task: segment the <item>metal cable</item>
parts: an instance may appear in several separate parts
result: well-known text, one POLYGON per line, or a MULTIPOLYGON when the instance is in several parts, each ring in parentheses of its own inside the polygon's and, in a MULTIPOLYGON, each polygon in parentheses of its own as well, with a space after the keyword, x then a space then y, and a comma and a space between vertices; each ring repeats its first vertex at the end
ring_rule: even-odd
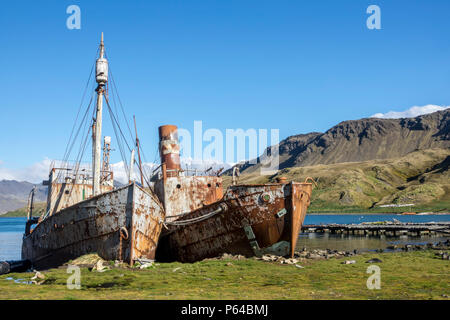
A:
POLYGON ((219 208, 207 214, 200 217, 189 219, 184 220, 180 221, 171 221, 171 222, 166 220, 165 223, 166 225, 183 226, 184 226, 196 223, 207 219, 222 212, 224 210, 221 208, 219 208))

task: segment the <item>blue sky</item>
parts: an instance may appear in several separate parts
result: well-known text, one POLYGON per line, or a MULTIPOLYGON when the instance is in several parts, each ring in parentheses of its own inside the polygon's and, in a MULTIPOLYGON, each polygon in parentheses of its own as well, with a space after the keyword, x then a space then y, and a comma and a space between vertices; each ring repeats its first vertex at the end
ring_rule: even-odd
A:
MULTIPOLYGON (((100 32, 104 32, 109 61, 127 114, 136 115, 140 137, 149 161, 154 161, 157 145, 157 126, 168 123, 192 130, 194 120, 203 120, 203 129, 251 128, 280 129, 280 139, 294 134, 326 130, 340 121, 367 117, 379 112, 402 111, 414 106, 450 104, 450 1, 361 1, 357 0, 331 1, 238 0, 204 1, 56 1, 38 1, 2 2, 0 10, 0 86, 1 90, 0 145, 0 165, 4 170, 26 168, 47 158, 61 160, 98 45, 100 32), (370 30, 366 27, 367 7, 376 3, 381 9, 381 30, 370 30), (66 8, 73 3, 81 8, 81 30, 68 30, 66 8)), ((112 161, 121 161, 117 151, 112 161)))

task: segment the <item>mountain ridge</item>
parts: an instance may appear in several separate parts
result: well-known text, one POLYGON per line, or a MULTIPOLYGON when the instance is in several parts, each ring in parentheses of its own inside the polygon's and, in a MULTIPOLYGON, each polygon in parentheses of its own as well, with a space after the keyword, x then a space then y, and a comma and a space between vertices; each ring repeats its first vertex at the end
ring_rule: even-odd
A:
MULTIPOLYGON (((387 212, 392 211, 397 212, 399 210, 382 208, 381 205, 398 205, 411 204, 415 205, 407 210, 412 210, 416 212, 429 211, 450 212, 450 148, 442 149, 437 148, 414 151, 402 157, 379 160, 371 160, 359 162, 344 162, 332 164, 320 164, 311 166, 293 167, 281 169, 275 175, 269 176, 260 175, 257 171, 242 174, 239 178, 239 183, 246 184, 261 184, 275 182, 280 177, 284 177, 289 181, 305 181, 306 177, 311 177, 316 181, 311 198, 311 204, 308 212, 387 212)), ((224 177, 224 186, 231 184, 231 177, 224 177)))
MULTIPOLYGON (((391 119, 367 118, 356 120, 348 120, 339 123, 323 133, 314 132, 305 134, 291 136, 283 140, 278 144, 279 152, 279 169, 285 168, 348 162, 355 162, 386 159, 400 157, 417 150, 421 150, 437 148, 450 148, 450 109, 411 118, 391 119)), ((249 173, 253 172, 261 167, 260 158, 258 158, 256 164, 252 164, 248 161, 237 165, 242 173, 249 173)), ((265 152, 270 155, 274 151, 274 147, 268 147, 265 152)), ((230 174, 231 170, 226 173, 230 174)))
POLYGON ((21 208, 27 205, 28 197, 34 185, 36 186, 35 201, 38 202, 46 201, 47 197, 47 187, 40 184, 34 184, 26 181, 6 180, 0 180, 0 215, 12 210, 17 210, 15 209, 21 208))

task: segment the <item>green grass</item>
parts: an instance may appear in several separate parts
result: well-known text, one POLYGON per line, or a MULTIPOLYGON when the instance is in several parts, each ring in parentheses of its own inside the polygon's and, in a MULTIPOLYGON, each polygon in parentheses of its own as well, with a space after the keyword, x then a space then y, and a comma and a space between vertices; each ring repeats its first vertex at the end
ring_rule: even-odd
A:
POLYGON ((114 269, 101 273, 91 272, 86 268, 81 269, 81 290, 68 290, 66 284, 68 275, 65 269, 54 269, 42 272, 46 275, 46 282, 41 285, 18 284, 5 279, 9 277, 28 279, 32 278, 33 273, 0 275, 0 299, 445 299, 445 295, 450 295, 450 262, 434 258, 434 252, 430 251, 409 252, 374 254, 367 254, 351 257, 357 264, 341 265, 342 259, 336 259, 301 262, 305 269, 300 269, 295 266, 264 262, 252 259, 240 260, 210 260, 191 264, 171 263, 162 263, 154 268, 146 270, 130 269, 114 269), (381 290, 370 290, 365 286, 368 276, 366 272, 369 264, 364 261, 375 257, 380 258, 384 262, 377 264, 381 269, 381 290))

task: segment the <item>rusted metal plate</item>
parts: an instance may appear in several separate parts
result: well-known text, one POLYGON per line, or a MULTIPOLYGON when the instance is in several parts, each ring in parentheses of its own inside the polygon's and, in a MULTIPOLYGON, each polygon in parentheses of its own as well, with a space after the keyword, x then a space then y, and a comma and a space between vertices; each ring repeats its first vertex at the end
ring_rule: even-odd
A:
POLYGON ((132 225, 132 249, 130 261, 133 261, 138 258, 151 259, 155 259, 155 253, 163 222, 164 222, 165 214, 163 207, 155 195, 149 195, 146 191, 135 185, 134 194, 132 225))
POLYGON ((240 254, 251 256, 255 254, 254 246, 250 242, 255 241, 261 250, 281 241, 290 242, 291 248, 295 246, 295 241, 292 236, 298 226, 302 224, 308 207, 311 188, 311 184, 293 184, 239 185, 229 187, 221 200, 198 209, 177 219, 171 226, 171 222, 175 219, 168 219, 169 230, 163 232, 159 247, 157 256, 164 260, 177 260, 191 262, 210 257, 214 257, 223 253, 240 254), (256 239, 250 240, 245 231, 246 227, 250 227, 256 239), (308 197, 297 197, 300 192, 308 193, 308 197), (217 211, 221 208, 225 208, 219 213, 209 216, 212 212, 217 211), (286 214, 277 214, 285 209, 286 214), (180 225, 185 221, 185 225, 180 225))
POLYGON ((32 232, 23 238, 22 259, 29 259, 36 268, 43 268, 57 266, 69 260, 87 253, 96 252, 105 260, 120 260, 132 263, 134 259, 139 258, 142 253, 146 255, 154 249, 155 244, 147 245, 147 243, 157 241, 161 227, 164 212, 157 198, 145 192, 133 183, 119 189, 102 194, 81 202, 57 212, 38 223, 32 232), (143 238, 137 236, 133 244, 132 237, 121 237, 121 228, 124 233, 134 236, 139 233, 143 233, 143 238), (145 223, 140 221, 149 218, 145 223), (133 250, 132 245, 137 249, 133 250))
POLYGON ((220 177, 210 176, 181 176, 177 177, 168 177, 165 181, 161 179, 155 184, 156 192, 164 205, 167 218, 168 217, 177 215, 195 210, 204 206, 219 201, 223 196, 222 180, 220 177))

